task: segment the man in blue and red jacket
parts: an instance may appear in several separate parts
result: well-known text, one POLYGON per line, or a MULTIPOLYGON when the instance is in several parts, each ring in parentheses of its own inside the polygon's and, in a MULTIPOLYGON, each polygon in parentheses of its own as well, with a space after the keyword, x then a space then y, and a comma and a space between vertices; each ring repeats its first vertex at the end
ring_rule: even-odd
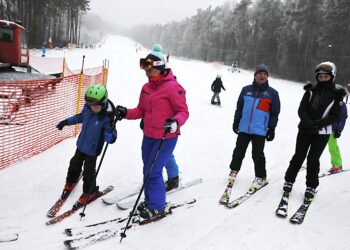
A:
POLYGON ((268 85, 268 79, 269 73, 266 65, 261 64, 256 67, 254 78, 253 84, 243 87, 238 100, 234 118, 233 131, 238 135, 235 148, 233 152, 232 159, 230 166, 231 171, 230 178, 235 178, 241 167, 242 162, 245 156, 246 150, 250 142, 252 142, 252 157, 254 162, 255 174, 256 177, 252 185, 252 188, 259 189, 267 184, 264 149, 265 141, 273 141, 275 134, 275 128, 277 124, 280 111, 280 102, 278 92, 268 85))

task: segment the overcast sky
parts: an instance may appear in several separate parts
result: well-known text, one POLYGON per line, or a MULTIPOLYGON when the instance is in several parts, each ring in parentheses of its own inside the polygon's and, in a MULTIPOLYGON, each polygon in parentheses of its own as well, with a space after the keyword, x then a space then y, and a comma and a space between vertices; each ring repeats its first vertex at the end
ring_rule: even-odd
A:
POLYGON ((229 0, 153 0, 125 0, 121 1, 115 0, 90 0, 90 4, 91 12, 99 14, 104 20, 128 27, 143 23, 146 24, 153 24, 157 23, 164 24, 171 21, 178 21, 196 14, 198 8, 206 9, 210 4, 214 7, 221 5, 229 0))

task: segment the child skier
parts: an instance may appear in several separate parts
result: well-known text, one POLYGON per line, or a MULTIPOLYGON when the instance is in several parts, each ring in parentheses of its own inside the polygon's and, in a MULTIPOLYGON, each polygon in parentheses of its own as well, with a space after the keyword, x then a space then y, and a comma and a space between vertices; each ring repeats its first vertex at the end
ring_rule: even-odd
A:
POLYGON ((221 78, 221 75, 218 74, 216 78, 213 82, 211 86, 211 90, 213 91, 213 95, 211 100, 211 104, 214 105, 221 105, 220 97, 219 95, 222 88, 225 92, 226 90, 223 85, 221 78), (218 101, 216 102, 215 103, 215 98, 218 101))
POLYGON ((334 173, 340 172, 342 169, 342 159, 337 140, 340 137, 345 125, 347 117, 348 117, 346 105, 343 102, 343 106, 342 104, 340 110, 340 115, 338 121, 332 125, 332 131, 333 131, 328 141, 328 147, 331 157, 331 162, 332 166, 329 172, 334 173))
POLYGON ((56 127, 60 130, 62 130, 64 126, 82 123, 82 128, 77 141, 77 148, 75 154, 71 160, 68 170, 65 187, 62 196, 71 191, 77 182, 84 163, 83 180, 83 193, 80 198, 79 201, 84 204, 98 194, 98 186, 96 186, 96 163, 97 157, 101 152, 103 147, 104 141, 110 144, 114 143, 117 138, 117 132, 112 124, 113 118, 113 111, 111 107, 113 104, 108 103, 108 95, 107 90, 102 84, 94 84, 87 89, 85 96, 85 104, 81 113, 66 119, 58 123, 56 127))

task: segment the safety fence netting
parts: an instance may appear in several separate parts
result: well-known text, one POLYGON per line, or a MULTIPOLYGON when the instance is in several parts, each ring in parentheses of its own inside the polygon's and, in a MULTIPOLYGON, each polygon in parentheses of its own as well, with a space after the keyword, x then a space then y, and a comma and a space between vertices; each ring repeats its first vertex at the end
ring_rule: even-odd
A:
POLYGON ((105 69, 97 75, 93 75, 77 74, 59 78, 40 80, 17 81, 9 82, 0 82, 0 170, 17 161, 29 158, 39 153, 44 151, 63 140, 67 138, 75 136, 79 131, 80 127, 68 126, 61 131, 56 128, 58 122, 67 118, 80 112, 84 104, 84 95, 86 90, 91 84, 98 83, 105 83, 106 81, 104 74, 108 71, 105 69))

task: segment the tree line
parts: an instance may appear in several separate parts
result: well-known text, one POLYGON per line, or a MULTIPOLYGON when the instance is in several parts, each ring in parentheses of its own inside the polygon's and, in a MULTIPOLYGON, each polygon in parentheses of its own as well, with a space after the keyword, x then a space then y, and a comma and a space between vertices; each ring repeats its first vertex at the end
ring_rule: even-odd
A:
POLYGON ((221 61, 228 65, 237 60, 242 68, 252 69, 256 64, 263 63, 269 65, 272 74, 288 79, 299 81, 314 80, 313 72, 316 65, 323 61, 332 61, 337 65, 338 71, 336 82, 343 84, 350 82, 350 0, 320 0, 316 1, 302 0, 241 0, 228 2, 221 6, 215 8, 209 7, 204 10, 198 9, 196 15, 179 22, 174 22, 162 25, 160 24, 148 26, 141 25, 133 28, 130 33, 131 37, 145 46, 150 47, 155 43, 161 43, 168 53, 178 56, 207 61, 221 61))
POLYGON ((28 43, 30 47, 39 47, 44 41, 48 42, 48 39, 51 38, 53 42, 53 46, 65 46, 68 42, 78 44, 80 37, 81 18, 89 9, 90 0, 7 0, 0 0, 0 19, 12 21, 21 21, 28 32, 28 43))

